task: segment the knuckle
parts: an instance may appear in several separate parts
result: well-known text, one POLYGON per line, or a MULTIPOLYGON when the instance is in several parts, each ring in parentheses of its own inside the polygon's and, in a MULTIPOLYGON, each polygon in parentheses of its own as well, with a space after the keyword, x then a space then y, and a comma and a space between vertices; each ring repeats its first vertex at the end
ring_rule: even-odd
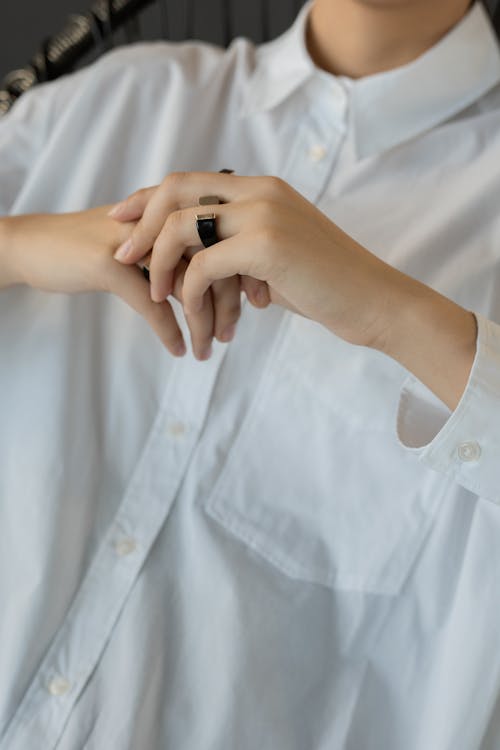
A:
POLYGON ((138 198, 144 197, 144 196, 148 195, 149 188, 144 187, 136 190, 132 193, 130 194, 129 199, 138 198))
POLYGON ((274 201, 266 198, 259 198, 254 205, 253 212, 254 219, 258 220, 259 224, 267 226, 272 222, 274 215, 275 217, 276 207, 274 201))
POLYGON ((276 248, 279 244, 281 238, 280 231, 277 227, 271 225, 267 225, 258 229, 256 233, 256 238, 259 246, 260 246, 267 252, 277 249, 276 248))
POLYGON ((136 210, 139 206, 143 206, 147 201, 149 193, 147 188, 142 188, 135 191, 129 195, 124 199, 123 204, 126 208, 132 210, 136 210))
POLYGON ((267 191, 270 195, 275 196, 281 195, 286 185, 285 181, 281 177, 270 175, 265 177, 266 183, 267 191))
POLYGON ((191 260, 189 265, 189 269, 197 273, 203 274, 205 269, 206 261, 206 256, 205 252, 201 251, 193 256, 191 260))
POLYGON ((162 184, 165 189, 174 191, 179 188, 186 178, 188 172, 182 171, 169 173, 164 179, 162 184))
POLYGON ((130 199, 134 199, 135 200, 139 199, 142 202, 149 197, 152 188, 148 188, 144 187, 146 188, 141 188, 135 191, 130 197, 130 199))
POLYGON ((127 207, 134 203, 140 195, 140 190, 133 191, 135 192, 130 193, 123 199, 122 204, 127 207))
POLYGON ((164 224, 164 228, 166 231, 171 230, 175 230, 181 226, 183 219, 184 214, 182 210, 178 209, 171 212, 167 217, 164 224))

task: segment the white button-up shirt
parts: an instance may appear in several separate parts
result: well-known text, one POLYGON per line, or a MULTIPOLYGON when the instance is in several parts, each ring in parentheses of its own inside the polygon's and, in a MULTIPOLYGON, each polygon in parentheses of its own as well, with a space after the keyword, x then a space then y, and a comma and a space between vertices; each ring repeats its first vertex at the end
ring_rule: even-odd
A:
POLYGON ((500 51, 484 10, 479 4, 433 49, 403 68, 353 81, 316 69, 304 44, 309 1, 285 35, 260 47, 239 37, 227 51, 204 43, 142 43, 112 51, 87 69, 27 92, 0 123, 0 213, 64 212, 112 202, 143 186, 159 183, 169 171, 235 169, 238 174, 278 174, 378 256, 477 313, 478 350, 464 395, 453 413, 394 361, 370 349, 348 345, 314 322, 274 306, 262 311, 245 304, 234 342, 215 345, 210 361, 172 358, 145 322, 119 299, 105 294, 55 295, 16 286, 0 293, 0 750, 347 750, 499 750, 500 730, 500 51))

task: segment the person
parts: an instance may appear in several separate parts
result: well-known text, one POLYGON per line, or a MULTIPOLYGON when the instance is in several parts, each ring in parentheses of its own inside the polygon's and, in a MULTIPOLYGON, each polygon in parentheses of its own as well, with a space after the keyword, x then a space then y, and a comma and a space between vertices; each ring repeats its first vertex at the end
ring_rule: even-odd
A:
POLYGON ((500 680, 498 582, 500 566, 500 346, 499 247, 500 56, 498 43, 483 4, 454 0, 309 0, 287 32, 260 47, 240 37, 226 50, 198 42, 137 44, 110 52, 91 66, 25 94, 0 123, 0 317, 2 424, 0 435, 0 749, 180 748, 414 750, 493 750, 500 742, 500 680), (208 213, 218 243, 203 248, 197 217, 208 213))

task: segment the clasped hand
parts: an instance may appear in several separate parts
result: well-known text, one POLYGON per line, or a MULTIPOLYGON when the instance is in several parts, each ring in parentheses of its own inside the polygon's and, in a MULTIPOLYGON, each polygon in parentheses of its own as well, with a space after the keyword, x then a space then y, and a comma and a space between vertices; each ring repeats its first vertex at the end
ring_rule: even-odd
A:
MULTIPOLYGON (((122 264, 147 264, 149 268, 151 300, 162 304, 172 294, 182 303, 190 331, 194 353, 200 360, 209 357, 212 337, 226 342, 232 338, 240 312, 240 294, 243 289, 252 304, 262 308, 272 302, 317 321, 351 343, 383 348, 382 339, 386 336, 395 299, 409 279, 364 248, 283 180, 267 176, 252 177, 206 172, 170 173, 160 185, 137 191, 115 207, 110 215, 119 222, 136 222, 128 239, 113 256, 122 264), (204 249, 198 236, 195 215, 201 211, 216 213, 219 243, 204 249), (198 207, 198 197, 206 194, 219 196, 222 204, 198 207)), ((183 353, 178 345, 175 354, 183 353)))

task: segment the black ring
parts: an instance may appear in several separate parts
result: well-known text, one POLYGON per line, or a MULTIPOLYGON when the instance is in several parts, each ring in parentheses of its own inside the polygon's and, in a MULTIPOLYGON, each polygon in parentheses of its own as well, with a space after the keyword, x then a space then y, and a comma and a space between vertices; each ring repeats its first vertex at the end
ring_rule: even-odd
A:
POLYGON ((215 224, 216 218, 215 214, 200 214, 196 215, 196 220, 197 230, 201 241, 206 248, 211 246, 219 241, 216 232, 215 224))

